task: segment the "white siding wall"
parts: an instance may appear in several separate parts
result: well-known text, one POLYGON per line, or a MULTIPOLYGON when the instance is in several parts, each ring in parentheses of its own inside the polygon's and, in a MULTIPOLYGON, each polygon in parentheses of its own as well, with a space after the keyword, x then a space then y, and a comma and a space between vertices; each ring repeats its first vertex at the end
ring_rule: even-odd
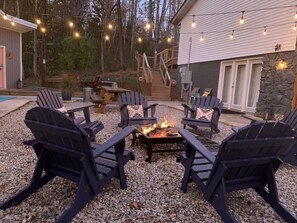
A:
POLYGON ((296 0, 197 0, 197 2, 191 10, 186 15, 181 22, 179 49, 178 64, 187 64, 189 57, 189 38, 192 37, 192 46, 190 59, 190 63, 204 62, 207 61, 221 60, 275 52, 275 44, 281 44, 281 51, 286 51, 295 50, 296 44, 296 37, 297 31, 293 30, 295 20, 294 16, 296 12, 296 7, 280 8, 268 10, 249 12, 244 12, 245 23, 241 26, 239 22, 241 15, 240 11, 288 6, 293 6, 297 4, 296 0), (196 27, 192 29, 191 25, 193 17, 189 15, 198 14, 204 14, 215 13, 232 12, 237 11, 239 13, 229 14, 201 16, 195 17, 196 23, 196 27), (202 44, 200 41, 201 32, 204 32, 204 41, 202 44), (234 39, 230 40, 231 31, 235 29, 234 39), (265 25, 267 28, 267 36, 262 35, 265 25))

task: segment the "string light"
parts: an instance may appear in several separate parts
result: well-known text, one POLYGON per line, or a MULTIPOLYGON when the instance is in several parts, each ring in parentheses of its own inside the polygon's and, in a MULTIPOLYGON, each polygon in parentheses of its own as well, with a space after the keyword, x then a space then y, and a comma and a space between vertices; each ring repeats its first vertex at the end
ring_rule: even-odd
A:
POLYGON ((168 37, 167 40, 168 43, 171 43, 172 40, 171 37, 168 37))
POLYGON ((70 28, 73 28, 74 27, 74 23, 71 21, 70 20, 68 24, 70 28))
POLYGON ((11 17, 11 25, 14 26, 15 26, 15 23, 12 19, 11 17))
POLYGON ((39 26, 41 24, 41 20, 40 19, 36 19, 36 22, 39 26))
POLYGON ((196 26, 195 15, 193 15, 192 26, 194 29, 196 26))
POLYGON ((139 36, 137 40, 139 44, 140 43, 142 42, 142 38, 140 37, 139 36))
POLYGON ((200 42, 203 42, 204 40, 204 36, 202 31, 201 33, 200 42))
POLYGON ((246 11, 242 11, 242 15, 240 20, 240 24, 244 24, 245 20, 244 22, 244 12, 246 11))
POLYGON ((293 30, 295 30, 296 32, 297 28, 297 22, 295 22, 295 24, 293 28, 293 30))
POLYGON ((151 29, 151 26, 148 22, 145 27, 147 30, 151 29))
POLYGON ((230 37, 231 40, 234 39, 234 31, 233 29, 230 37))
POLYGON ((79 38, 80 37, 80 33, 79 32, 75 32, 74 34, 76 38, 79 38))
POLYGON ((46 30, 43 26, 41 29, 42 34, 43 33, 47 32, 46 31, 46 30))
POLYGON ((106 42, 107 41, 111 40, 110 39, 110 38, 107 34, 105 37, 106 42))
MULTIPOLYGON (((297 18, 297 10, 296 8, 296 12, 294 17, 295 17, 296 20, 297 18)), ((296 7, 297 8, 297 4, 296 7)))
POLYGON ((266 35, 267 34, 267 30, 265 25, 264 28, 263 35, 266 35))
POLYGON ((113 29, 113 25, 112 24, 108 24, 108 29, 111 30, 113 29))

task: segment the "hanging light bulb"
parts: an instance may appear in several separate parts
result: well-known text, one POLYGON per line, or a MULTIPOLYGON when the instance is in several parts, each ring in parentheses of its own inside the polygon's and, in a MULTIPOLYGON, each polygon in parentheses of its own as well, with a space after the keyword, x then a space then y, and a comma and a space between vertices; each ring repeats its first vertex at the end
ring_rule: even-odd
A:
POLYGON ((233 29, 230 37, 231 40, 234 39, 234 31, 233 29))
POLYGON ((12 19, 11 21, 11 25, 14 26, 15 26, 15 23, 12 19))
POLYGON ((168 43, 171 43, 172 40, 171 37, 168 37, 167 40, 168 43))
POLYGON ((39 25, 42 23, 40 19, 36 19, 36 23, 39 25))
POLYGON ((266 35, 267 34, 267 30, 265 25, 264 28, 263 35, 266 35))
POLYGON ((6 14, 4 15, 3 16, 4 21, 5 20, 9 19, 8 18, 6 14))
POLYGON ((142 38, 141 37, 137 37, 139 38, 137 39, 140 44, 142 42, 142 38))
POLYGON ((107 34, 105 37, 106 42, 107 41, 111 40, 110 39, 110 38, 107 34))
POLYGON ((193 15, 192 26, 194 29, 196 26, 195 15, 193 15))
POLYGON ((297 22, 295 22, 295 24, 293 28, 294 32, 295 31, 297 30, 297 22))
POLYGON ((204 36, 202 31, 201 33, 200 42, 204 42, 204 36))
POLYGON ((244 19, 244 12, 246 11, 242 11, 242 15, 240 19, 240 24, 244 24, 245 20, 244 19))
POLYGON ((43 26, 41 29, 42 34, 43 33, 47 32, 46 31, 46 30, 43 26))
POLYGON ((111 24, 112 23, 108 24, 108 29, 111 30, 113 29, 113 25, 111 24))
POLYGON ((77 39, 78 38, 80 37, 80 33, 79 32, 75 32, 74 35, 77 39))
POLYGON ((148 22, 145 27, 147 30, 151 29, 151 26, 148 22))
POLYGON ((70 20, 68 24, 70 28, 73 28, 74 27, 74 23, 71 21, 70 20))
POLYGON ((294 17, 295 17, 296 20, 297 18, 297 10, 294 17))

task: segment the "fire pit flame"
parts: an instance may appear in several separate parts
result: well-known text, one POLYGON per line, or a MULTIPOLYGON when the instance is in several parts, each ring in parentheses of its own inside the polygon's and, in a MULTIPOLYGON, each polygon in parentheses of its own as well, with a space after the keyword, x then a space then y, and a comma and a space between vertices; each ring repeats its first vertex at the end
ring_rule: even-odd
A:
POLYGON ((141 132, 149 137, 162 137, 177 136, 179 135, 177 130, 168 120, 167 116, 164 117, 164 123, 163 121, 160 125, 158 124, 154 124, 153 126, 147 127, 142 127, 141 132))

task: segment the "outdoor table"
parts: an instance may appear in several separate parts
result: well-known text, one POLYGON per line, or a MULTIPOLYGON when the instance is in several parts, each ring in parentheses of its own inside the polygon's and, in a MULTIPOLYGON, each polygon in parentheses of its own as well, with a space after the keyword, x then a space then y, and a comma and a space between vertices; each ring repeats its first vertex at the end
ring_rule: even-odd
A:
POLYGON ((94 95, 91 97, 93 101, 96 105, 97 110, 96 111, 100 113, 104 113, 105 112, 105 108, 107 104, 116 104, 117 102, 118 96, 122 93, 129 91, 130 90, 118 87, 102 86, 101 87, 99 94, 100 95, 94 95))

